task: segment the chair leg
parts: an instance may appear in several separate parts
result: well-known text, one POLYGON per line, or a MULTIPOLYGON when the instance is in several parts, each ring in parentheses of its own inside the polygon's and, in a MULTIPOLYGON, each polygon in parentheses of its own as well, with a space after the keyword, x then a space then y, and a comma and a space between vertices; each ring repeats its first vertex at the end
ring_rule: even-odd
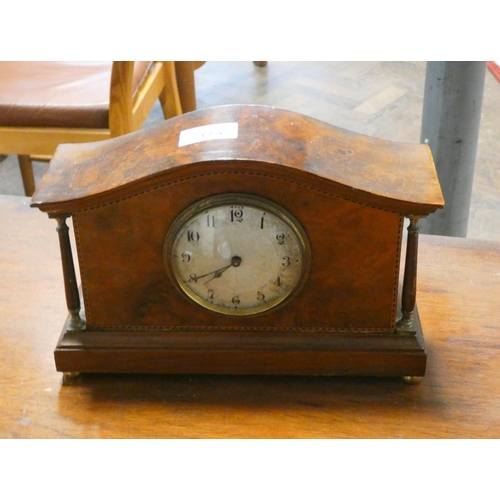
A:
POLYGON ((190 61, 176 61, 175 64, 176 75, 178 87, 182 108, 184 113, 196 110, 195 76, 194 74, 195 68, 194 62, 190 61))
POLYGON ((180 99, 175 70, 175 65, 173 61, 164 61, 163 63, 165 75, 165 87, 159 97, 165 119, 181 115, 183 112, 180 99))
POLYGON ((31 159, 29 155, 18 155, 18 159, 25 193, 26 196, 32 196, 35 190, 35 183, 32 163, 31 159))

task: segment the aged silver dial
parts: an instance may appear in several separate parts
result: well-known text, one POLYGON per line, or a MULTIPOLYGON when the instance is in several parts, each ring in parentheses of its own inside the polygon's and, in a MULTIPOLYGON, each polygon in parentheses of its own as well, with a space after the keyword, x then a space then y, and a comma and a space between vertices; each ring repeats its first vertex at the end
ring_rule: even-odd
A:
POLYGON ((229 315, 249 315, 261 313, 282 304, 296 293, 306 278, 310 262, 310 250, 306 234, 294 217, 276 204, 257 196, 240 194, 225 194, 210 197, 189 207, 177 217, 165 239, 164 258, 167 270, 182 292, 198 304, 212 311, 229 315))

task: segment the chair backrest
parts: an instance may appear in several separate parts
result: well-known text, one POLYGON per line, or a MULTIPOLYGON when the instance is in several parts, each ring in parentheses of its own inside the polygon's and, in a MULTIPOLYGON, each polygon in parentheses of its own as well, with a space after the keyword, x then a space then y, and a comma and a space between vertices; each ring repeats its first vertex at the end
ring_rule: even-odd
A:
MULTIPOLYGON (((109 128, 113 137, 137 130, 145 120, 154 102, 161 94, 167 83, 172 83, 167 81, 170 75, 175 75, 174 62, 148 62, 114 61, 112 66, 110 92, 109 128)), ((167 92, 168 97, 178 101, 178 89, 167 92)), ((178 109, 172 112, 172 116, 182 113, 179 102, 178 109)), ((173 83, 176 88, 175 78, 173 83)))

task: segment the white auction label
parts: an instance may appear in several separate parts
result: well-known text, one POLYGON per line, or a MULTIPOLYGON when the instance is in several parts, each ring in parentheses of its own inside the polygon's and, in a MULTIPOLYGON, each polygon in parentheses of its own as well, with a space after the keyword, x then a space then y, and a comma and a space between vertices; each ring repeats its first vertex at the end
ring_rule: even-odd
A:
POLYGON ((238 136, 238 123, 232 122, 234 123, 225 123, 213 124, 187 129, 180 132, 178 146, 180 147, 210 140, 225 139, 236 139, 238 136))

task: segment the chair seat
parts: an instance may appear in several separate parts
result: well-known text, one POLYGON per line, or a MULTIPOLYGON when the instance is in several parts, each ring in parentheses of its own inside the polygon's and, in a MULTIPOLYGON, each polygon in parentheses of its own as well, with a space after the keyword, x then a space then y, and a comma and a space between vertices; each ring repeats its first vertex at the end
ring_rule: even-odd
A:
MULTIPOLYGON (((0 62, 0 126, 38 127, 89 128, 109 128, 109 111, 112 62, 0 62)), ((149 61, 135 64, 133 80, 133 88, 135 93, 150 65, 149 61)))

